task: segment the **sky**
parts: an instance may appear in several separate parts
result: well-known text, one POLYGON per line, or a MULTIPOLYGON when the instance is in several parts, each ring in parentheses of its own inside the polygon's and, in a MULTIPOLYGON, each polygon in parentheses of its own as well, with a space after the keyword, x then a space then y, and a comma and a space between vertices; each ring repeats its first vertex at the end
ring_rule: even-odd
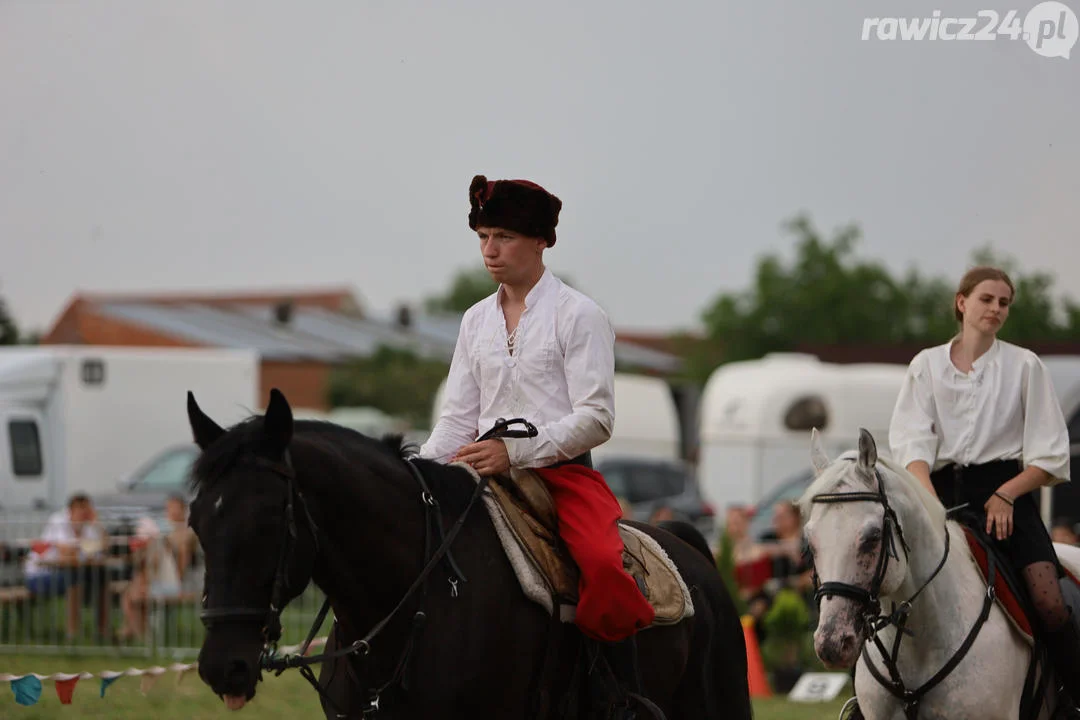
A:
MULTIPOLYGON (((936 6, 920 0, 755 0, 751 2, 523 2, 386 0, 209 2, 0 0, 0 291, 23 330, 44 330, 75 291, 255 290, 349 285, 366 308, 377 313, 442 292, 459 269, 480 267, 478 242, 467 226, 467 189, 473 174, 533 179, 563 199, 557 244, 545 253, 548 266, 599 301, 618 328, 659 331, 692 328, 718 293, 748 289, 762 253, 794 254, 782 223, 802 212, 826 235, 851 222, 863 230, 857 253, 901 273, 912 267, 956 282, 978 247, 991 246, 1027 270, 1053 272, 1057 290, 1078 299, 1080 203, 1080 57, 1043 57, 1022 39, 890 41, 862 37, 865 17, 930 18, 936 6)), ((1020 23, 1035 2, 949 0, 949 15, 1016 11, 1020 23)))

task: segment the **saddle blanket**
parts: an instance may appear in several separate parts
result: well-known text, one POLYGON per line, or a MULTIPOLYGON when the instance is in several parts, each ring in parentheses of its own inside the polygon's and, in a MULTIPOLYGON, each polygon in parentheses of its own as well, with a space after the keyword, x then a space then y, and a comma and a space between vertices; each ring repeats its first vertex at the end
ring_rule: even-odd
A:
MULTIPOLYGON (((1034 644, 1032 623, 1002 573, 996 573, 994 586, 996 603, 1005 613, 1011 623, 1029 645, 1034 644)), ((988 560, 987 551, 969 528, 962 526, 967 542, 984 582, 988 582, 988 560)), ((1061 579, 1062 588, 1067 604, 1072 604, 1071 598, 1080 587, 1080 580, 1065 568, 1066 577, 1061 579)))
MULTIPOLYGON (((553 502, 542 480, 534 472, 512 470, 512 488, 491 477, 482 497, 504 550, 526 597, 540 605, 552 616, 558 611, 561 622, 572 623, 575 617, 579 572, 558 536, 553 502)), ((619 531, 624 543, 624 568, 636 581, 656 614, 651 627, 674 624, 694 614, 694 606, 689 589, 671 558, 655 539, 639 529, 619 522, 619 531)), ((462 463, 453 464, 465 468, 478 483, 481 477, 472 467, 462 463)))

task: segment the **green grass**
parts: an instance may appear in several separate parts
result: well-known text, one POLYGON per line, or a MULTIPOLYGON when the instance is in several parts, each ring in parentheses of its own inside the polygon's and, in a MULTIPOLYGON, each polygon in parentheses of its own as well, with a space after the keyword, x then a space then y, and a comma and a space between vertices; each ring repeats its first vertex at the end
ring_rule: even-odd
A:
MULTIPOLYGON (((193 672, 186 673, 178 685, 176 672, 167 672, 159 677, 145 696, 140 691, 141 677, 122 677, 107 688, 104 699, 100 697, 100 678, 78 680, 70 707, 61 704, 52 681, 43 681, 42 696, 36 705, 28 707, 18 706, 7 682, 0 690, 0 717, 24 720, 46 720, 78 718, 107 718, 111 720, 163 720, 236 718, 193 672)), ((270 720, 323 717, 316 692, 293 670, 279 677, 267 674, 258 689, 258 694, 240 717, 270 720)), ((0 673, 23 674, 32 672, 45 675, 61 672, 100 672, 105 670, 122 671, 130 667, 146 668, 156 665, 167 667, 174 661, 158 659, 74 656, 16 655, 0 655, 0 673)), ((843 692, 841 699, 831 703, 806 705, 775 698, 755 702, 755 720, 835 720, 846 696, 843 692)))

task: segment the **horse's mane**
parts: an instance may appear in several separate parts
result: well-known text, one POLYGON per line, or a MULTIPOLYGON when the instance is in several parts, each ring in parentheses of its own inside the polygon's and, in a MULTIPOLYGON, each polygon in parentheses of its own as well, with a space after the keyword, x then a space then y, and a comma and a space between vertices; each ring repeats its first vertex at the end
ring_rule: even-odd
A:
MULTIPOLYGON (((291 447, 303 447, 338 456, 366 452, 387 463, 402 462, 417 449, 415 444, 407 442, 401 433, 388 434, 379 439, 368 436, 355 430, 321 420, 306 419, 294 421, 291 447)), ((194 492, 211 489, 223 479, 242 457, 254 450, 262 440, 263 416, 252 416, 230 427, 223 435, 201 453, 192 467, 189 481, 194 492)), ((433 493, 442 502, 451 508, 464 507, 472 494, 474 486, 467 472, 430 461, 420 461, 423 466, 423 474, 433 493)), ((407 482, 415 484, 411 477, 407 482)))
MULTIPOLYGON (((902 488, 907 496, 915 500, 921 508, 929 517, 934 527, 943 527, 946 520, 946 509, 938 499, 924 487, 920 481, 902 466, 888 458, 879 456, 878 463, 886 472, 881 473, 887 494, 893 496, 892 490, 897 487, 902 488)), ((797 502, 803 517, 809 516, 813 496, 822 493, 832 492, 836 486, 846 479, 853 470, 857 460, 857 451, 850 451, 841 455, 824 470, 811 484, 797 502)))

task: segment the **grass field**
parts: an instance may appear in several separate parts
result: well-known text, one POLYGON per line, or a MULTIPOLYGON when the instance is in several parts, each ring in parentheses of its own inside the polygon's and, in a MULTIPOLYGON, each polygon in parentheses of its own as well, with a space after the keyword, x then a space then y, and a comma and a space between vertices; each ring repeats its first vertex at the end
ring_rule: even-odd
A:
MULTIPOLYGON (((222 703, 201 681, 194 672, 185 674, 178 685, 177 673, 169 672, 160 676, 145 696, 140 692, 140 677, 123 677, 108 687, 104 698, 100 698, 100 678, 78 680, 71 705, 63 705, 58 698, 52 681, 43 681, 42 696, 37 705, 26 707, 16 704, 10 686, 1 688, 0 717, 24 720, 53 720, 61 718, 107 718, 111 720, 171 720, 237 717, 225 709, 222 703)), ((291 671, 280 677, 266 676, 254 701, 239 713, 238 717, 270 720, 322 717, 316 693, 300 676, 291 671)), ((172 660, 123 659, 92 657, 62 657, 35 655, 0 655, 0 673, 23 674, 32 672, 44 675, 62 672, 100 672, 105 670, 122 671, 130 667, 170 666, 172 660)), ((835 720, 844 700, 818 705, 791 704, 781 698, 755 702, 755 717, 759 720, 835 720)))

